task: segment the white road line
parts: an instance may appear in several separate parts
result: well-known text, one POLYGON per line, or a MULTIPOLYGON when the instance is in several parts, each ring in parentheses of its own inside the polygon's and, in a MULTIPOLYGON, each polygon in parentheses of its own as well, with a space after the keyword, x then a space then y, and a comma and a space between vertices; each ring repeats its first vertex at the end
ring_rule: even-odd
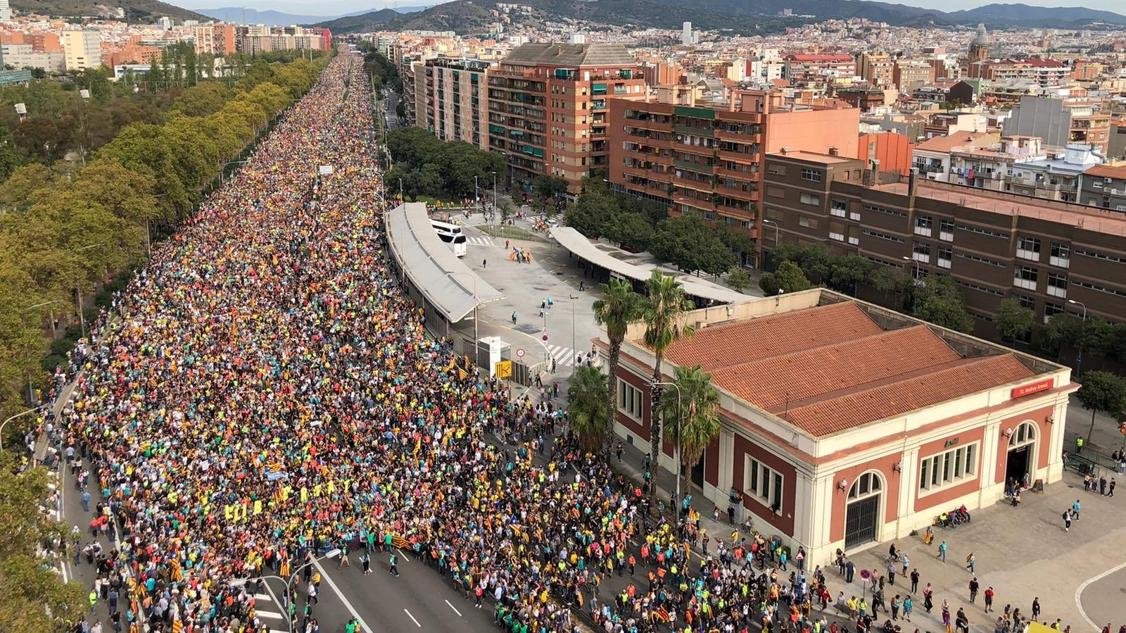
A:
POLYGON ((1124 562, 1102 573, 1088 579, 1079 585, 1075 592, 1074 597, 1075 603, 1077 608, 1084 619, 1095 631, 1101 631, 1101 628, 1093 621, 1087 615, 1081 604, 1081 595, 1086 588, 1091 584, 1126 567, 1126 562, 1124 562))
POLYGON ((285 616, 281 613, 272 611, 260 610, 255 610, 256 615, 260 617, 264 617, 276 619, 285 619, 285 616))
POLYGON ((419 628, 421 628, 421 624, 415 618, 405 607, 404 611, 416 625, 419 628))
POLYGON ((411 560, 401 549, 397 548, 396 548, 399 553, 407 562, 411 562, 411 560))
POLYGON ((459 617, 463 617, 460 611, 455 607, 447 600, 445 600, 445 602, 459 617))
POLYGON ((351 603, 345 596, 328 574, 319 561, 314 561, 314 565, 321 573, 324 580, 338 597, 350 613, 359 623, 364 631, 374 631, 374 629, 366 623, 351 603))
POLYGON ((273 599, 270 595, 259 593, 254 594, 254 598, 257 600, 269 601, 273 601, 273 599))
MULTIPOLYGON (((287 608, 287 605, 283 605, 277 598, 270 586, 269 580, 264 580, 263 584, 265 588, 268 593, 268 599, 272 599, 272 601, 280 606, 280 607, 287 608)), ((287 615, 282 619, 289 623, 288 612, 287 610, 287 615)), ((255 598, 261 594, 256 594, 255 598)))

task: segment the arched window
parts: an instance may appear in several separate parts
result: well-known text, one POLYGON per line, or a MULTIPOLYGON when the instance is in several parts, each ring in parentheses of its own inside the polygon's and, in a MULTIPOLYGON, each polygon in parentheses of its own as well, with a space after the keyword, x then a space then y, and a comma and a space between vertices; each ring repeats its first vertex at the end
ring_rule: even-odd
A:
POLYGON ((1030 421, 1024 421, 1017 427, 1009 438, 1008 445, 1010 449, 1019 447, 1033 443, 1036 438, 1036 426, 1030 421))
POLYGON ((862 499, 879 494, 882 489, 882 482, 878 473, 874 471, 867 471, 858 477, 850 489, 848 496, 849 501, 862 499))

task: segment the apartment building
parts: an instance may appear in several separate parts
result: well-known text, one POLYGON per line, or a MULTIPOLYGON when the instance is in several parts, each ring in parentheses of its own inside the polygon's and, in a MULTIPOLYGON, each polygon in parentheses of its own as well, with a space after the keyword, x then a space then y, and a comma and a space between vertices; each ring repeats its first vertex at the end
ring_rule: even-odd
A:
POLYGON ((896 87, 903 93, 910 93, 920 87, 934 83, 935 79, 933 67, 928 62, 920 60, 896 60, 893 76, 896 87))
POLYGON ((873 86, 880 87, 885 87, 893 84, 896 61, 887 53, 882 51, 872 52, 864 51, 857 54, 857 74, 865 81, 873 86))
POLYGON ((196 53, 201 55, 206 54, 218 56, 233 55, 237 49, 236 27, 232 24, 215 23, 193 27, 194 45, 196 53))
POLYGON ((426 60, 423 72, 426 94, 424 116, 418 116, 415 125, 426 128, 444 141, 463 141, 471 143, 483 150, 488 150, 488 120, 487 75, 490 65, 488 61, 444 58, 426 60))
POLYGON ((847 54, 821 53, 817 54, 805 53, 787 55, 785 59, 784 78, 790 81, 792 85, 805 86, 834 83, 839 79, 850 79, 857 75, 857 64, 853 57, 847 54))
POLYGON ((99 32, 94 30, 69 30, 63 32, 61 36, 64 53, 65 70, 74 71, 88 69, 95 69, 101 66, 101 36, 99 32))
POLYGON ((822 244, 839 253, 855 253, 881 265, 902 270, 920 280, 932 275, 950 275, 963 291, 969 312, 975 317, 977 334, 995 335, 992 319, 1003 299, 1012 297, 1044 319, 1065 311, 1087 313, 1107 320, 1122 321, 1126 316, 1126 214, 1084 206, 925 180, 920 177, 877 174, 861 161, 807 152, 768 153, 764 178, 765 219, 774 230, 765 232, 762 242, 768 251, 779 243, 822 244))
POLYGON ((571 192, 578 192, 583 178, 608 166, 608 98, 643 98, 646 90, 642 67, 622 44, 601 43, 579 44, 527 43, 515 49, 488 73, 488 148, 505 155, 512 181, 527 187, 538 174, 565 179, 571 192))
POLYGON ((663 87, 648 101, 610 99, 610 146, 609 179, 614 190, 668 204, 670 214, 699 213, 707 220, 746 231, 755 240, 761 232, 762 166, 764 153, 784 147, 802 147, 854 157, 858 149, 857 136, 859 110, 848 108, 818 108, 787 105, 781 92, 756 90, 739 90, 719 102, 699 99, 691 86, 663 87))
POLYGON ((1084 204, 1122 212, 1126 212, 1126 162, 1116 166, 1106 165, 1098 165, 1091 167, 1081 174, 1079 181, 1078 192, 1079 201, 1084 204))

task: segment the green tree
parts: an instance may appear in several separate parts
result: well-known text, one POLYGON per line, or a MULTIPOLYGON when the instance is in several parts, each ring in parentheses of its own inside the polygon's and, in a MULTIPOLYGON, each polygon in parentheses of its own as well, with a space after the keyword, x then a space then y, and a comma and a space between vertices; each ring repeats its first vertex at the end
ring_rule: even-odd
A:
POLYGON ((918 318, 940 326, 963 332, 970 332, 974 325, 972 316, 965 310, 964 297, 952 278, 945 276, 935 276, 913 286, 912 291, 912 314, 918 318))
POLYGON ((645 298, 634 291, 631 283, 619 278, 612 278, 609 283, 601 286, 602 297, 593 303, 594 315, 597 323, 605 327, 609 344, 608 357, 609 387, 606 402, 606 420, 612 424, 614 417, 617 388, 617 374, 621 349, 629 324, 642 318, 645 308, 645 298))
POLYGON ((1030 333, 1035 324, 1035 315, 1032 310, 1021 305, 1015 298, 1005 298, 1000 303, 994 320, 999 334, 1005 339, 1012 340, 1022 339, 1030 333))
POLYGON ((570 380, 568 391, 568 415, 572 430, 577 436, 582 447, 587 451, 596 452, 607 436, 609 425, 608 411, 604 404, 608 399, 607 377, 598 368, 583 366, 577 367, 570 380))
POLYGON ((760 277, 760 287, 767 296, 800 291, 810 289, 812 285, 798 265, 793 262, 786 260, 781 263, 774 272, 766 273, 760 277))
POLYGON ((65 526, 48 518, 44 513, 34 511, 49 494, 46 469, 33 468, 20 472, 16 459, 11 452, 1 452, 0 457, 0 521, 4 525, 5 537, 0 543, 0 596, 0 631, 66 632, 86 614, 85 589, 77 582, 65 583, 35 556, 39 543, 66 538, 65 526))
POLYGON ((623 212, 609 218, 605 227, 604 236, 617 243, 626 250, 633 252, 639 252, 647 249, 654 234, 654 229, 647 219, 639 213, 633 212, 623 212))
MULTIPOLYGON (((680 283, 673 276, 667 276, 654 269, 647 283, 648 296, 643 316, 646 327, 643 338, 644 343, 655 355, 653 382, 663 382, 662 365, 665 352, 672 343, 684 336, 689 336, 693 331, 691 325, 682 322, 682 314, 692 307, 680 283)), ((654 464, 659 463, 662 429, 657 410, 651 413, 650 444, 650 452, 654 464)))
POLYGON ((699 271, 717 275, 727 271, 735 264, 735 258, 731 251, 717 236, 714 228, 697 213, 688 213, 661 222, 653 239, 650 248, 653 255, 675 265, 681 270, 692 273, 699 271))
POLYGON ((545 210, 551 211, 555 202, 563 195, 567 193, 568 186, 566 180, 557 177, 542 175, 538 175, 533 179, 532 188, 536 199, 545 210))
POLYGON ((1081 388, 1075 394, 1084 407, 1091 410, 1092 416, 1086 439, 1089 444, 1093 431, 1097 413, 1103 413, 1118 419, 1126 412, 1126 380, 1112 373, 1104 371, 1088 371, 1082 376, 1081 388))
POLYGON ((744 269, 740 267, 735 267, 727 274, 727 285, 737 291, 741 292, 746 288, 750 286, 751 282, 750 277, 744 269))
POLYGON ((587 237, 592 238, 598 238, 606 235, 610 224, 621 212, 616 199, 604 188, 584 188, 583 192, 567 209, 564 216, 564 222, 587 237))
POLYGON ((858 255, 850 254, 844 256, 832 258, 829 263, 829 275, 826 281, 832 289, 854 296, 856 295, 857 287, 871 277, 874 266, 872 262, 858 255))
MULTIPOLYGON (((665 433, 670 435, 676 442, 680 464, 679 474, 682 478, 692 466, 697 463, 710 442, 718 435, 720 430, 719 410, 719 393, 712 384, 710 374, 696 366, 691 368, 676 367, 674 382, 680 394, 679 404, 672 388, 664 393, 658 405, 665 433)), ((681 490, 688 488, 686 482, 681 490)))

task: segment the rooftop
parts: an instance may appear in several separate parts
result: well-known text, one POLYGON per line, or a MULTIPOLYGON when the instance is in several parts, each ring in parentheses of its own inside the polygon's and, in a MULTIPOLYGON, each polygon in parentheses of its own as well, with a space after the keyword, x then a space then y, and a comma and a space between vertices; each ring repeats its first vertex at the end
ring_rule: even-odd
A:
POLYGON ((526 43, 511 51, 503 61, 508 64, 519 64, 536 65, 541 64, 559 66, 607 66, 632 65, 637 63, 635 57, 620 43, 565 44, 559 43, 526 43))
POLYGON ((984 132, 964 132, 960 131, 952 134, 933 137, 916 145, 915 150, 942 152, 950 152, 956 148, 968 145, 986 146, 998 141, 1000 137, 998 133, 984 132))
POLYGON ((784 148, 781 151, 768 153, 768 156, 776 158, 801 160, 821 164, 838 164, 857 160, 857 159, 840 156, 795 150, 788 150, 784 148))
POLYGON ((821 291, 820 305, 736 320, 700 328, 693 335, 674 342, 665 353, 669 362, 682 366, 698 365, 712 374, 713 384, 749 405, 784 419, 812 437, 821 437, 1036 376, 1038 372, 1011 351, 825 291, 821 291))

